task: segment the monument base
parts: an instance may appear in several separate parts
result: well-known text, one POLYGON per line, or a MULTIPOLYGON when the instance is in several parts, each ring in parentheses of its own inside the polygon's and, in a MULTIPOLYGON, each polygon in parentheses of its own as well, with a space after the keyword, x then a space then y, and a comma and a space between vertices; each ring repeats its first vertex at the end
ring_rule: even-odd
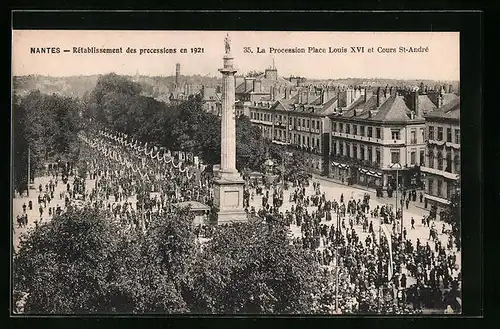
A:
POLYGON ((214 181, 214 205, 218 208, 217 221, 218 224, 242 222, 248 222, 248 218, 243 206, 243 193, 244 181, 238 173, 221 173, 220 178, 214 181))
POLYGON ((217 215, 217 223, 218 225, 225 224, 242 223, 246 223, 248 222, 248 218, 247 214, 244 210, 241 210, 237 211, 223 211, 225 212, 220 211, 217 215))

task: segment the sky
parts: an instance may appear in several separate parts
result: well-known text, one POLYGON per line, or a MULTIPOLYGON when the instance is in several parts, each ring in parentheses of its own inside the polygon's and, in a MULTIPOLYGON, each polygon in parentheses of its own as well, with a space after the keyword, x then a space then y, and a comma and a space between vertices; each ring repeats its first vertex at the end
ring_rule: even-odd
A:
POLYGON ((309 79, 372 78, 402 79, 459 80, 460 75, 459 32, 284 32, 246 31, 100 31, 68 30, 13 30, 12 73, 17 76, 33 74, 55 76, 66 76, 114 73, 128 75, 170 76, 175 74, 175 64, 180 63, 182 76, 198 74, 219 77, 225 51, 224 39, 228 33, 237 74, 245 74, 251 70, 262 71, 274 63, 279 75, 285 77, 292 75, 305 77, 309 79), (122 54, 89 54, 73 52, 73 47, 122 48, 122 54), (293 48, 304 48, 307 53, 269 53, 271 47, 276 49, 293 48), (164 49, 176 49, 176 53, 139 53, 141 49, 164 49), (53 47, 57 53, 31 53, 37 47, 53 47), (399 52, 400 48, 423 47, 428 52, 399 52), (345 48, 346 52, 328 52, 332 49, 345 48), (202 48, 203 52, 191 53, 191 48, 202 48), (316 52, 308 47, 324 49, 326 53, 316 52), (360 50, 363 46, 363 52, 351 52, 351 46, 360 50), (137 53, 126 53, 127 48, 135 49, 137 53), (257 53, 257 47, 264 49, 265 53, 257 53), (189 53, 179 53, 183 47, 189 53), (252 52, 245 51, 245 47, 249 48, 252 52), (391 47, 395 52, 387 52, 391 47), (373 46, 373 52, 368 52, 373 46))

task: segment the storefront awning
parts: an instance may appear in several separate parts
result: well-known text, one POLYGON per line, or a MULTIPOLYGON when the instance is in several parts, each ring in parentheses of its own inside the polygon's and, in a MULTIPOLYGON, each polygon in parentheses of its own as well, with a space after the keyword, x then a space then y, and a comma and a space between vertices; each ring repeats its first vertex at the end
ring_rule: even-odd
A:
POLYGON ((374 171, 368 170, 369 169, 360 168, 359 171, 361 173, 372 176, 379 178, 382 177, 382 173, 374 171))
POLYGON ((423 167, 420 167, 421 172, 426 173, 442 176, 443 177, 452 180, 456 180, 458 177, 458 175, 444 171, 422 166, 423 167))
POLYGON ((332 165, 336 167, 338 167, 342 169, 348 169, 350 166, 346 164, 343 164, 332 161, 332 165))
POLYGON ((449 204, 450 202, 450 201, 444 198, 439 197, 435 196, 425 193, 424 196, 424 198, 434 201, 435 201, 442 204, 449 204))

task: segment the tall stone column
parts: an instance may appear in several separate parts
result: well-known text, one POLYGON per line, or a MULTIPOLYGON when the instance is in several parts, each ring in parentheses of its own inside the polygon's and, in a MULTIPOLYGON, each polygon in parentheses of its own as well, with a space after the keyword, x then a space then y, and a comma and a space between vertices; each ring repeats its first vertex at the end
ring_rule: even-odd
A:
POLYGON ((224 62, 224 67, 218 70, 223 74, 222 89, 222 105, 221 128, 221 172, 234 174, 236 171, 236 138, 235 115, 235 74, 237 71, 233 66, 233 59, 230 54, 226 54, 223 58, 224 62))
POLYGON ((230 52, 230 46, 229 35, 225 40, 225 55, 223 58, 223 68, 218 70, 223 74, 222 89, 221 135, 221 157, 220 176, 214 181, 214 204, 218 209, 217 220, 218 224, 226 223, 243 222, 247 222, 247 215, 244 209, 243 200, 244 181, 236 168, 236 134, 235 111, 235 78, 234 76, 237 71, 233 65, 233 58, 230 52))

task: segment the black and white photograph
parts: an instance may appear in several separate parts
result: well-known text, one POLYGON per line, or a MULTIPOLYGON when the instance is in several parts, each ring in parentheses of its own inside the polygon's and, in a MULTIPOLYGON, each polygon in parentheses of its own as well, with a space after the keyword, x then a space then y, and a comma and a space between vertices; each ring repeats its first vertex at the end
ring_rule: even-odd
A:
POLYGON ((460 32, 359 32, 200 30, 12 30, 12 152, 11 157, 12 311, 14 315, 150 314, 363 315, 439 315, 462 314, 461 148, 460 109, 460 32))

